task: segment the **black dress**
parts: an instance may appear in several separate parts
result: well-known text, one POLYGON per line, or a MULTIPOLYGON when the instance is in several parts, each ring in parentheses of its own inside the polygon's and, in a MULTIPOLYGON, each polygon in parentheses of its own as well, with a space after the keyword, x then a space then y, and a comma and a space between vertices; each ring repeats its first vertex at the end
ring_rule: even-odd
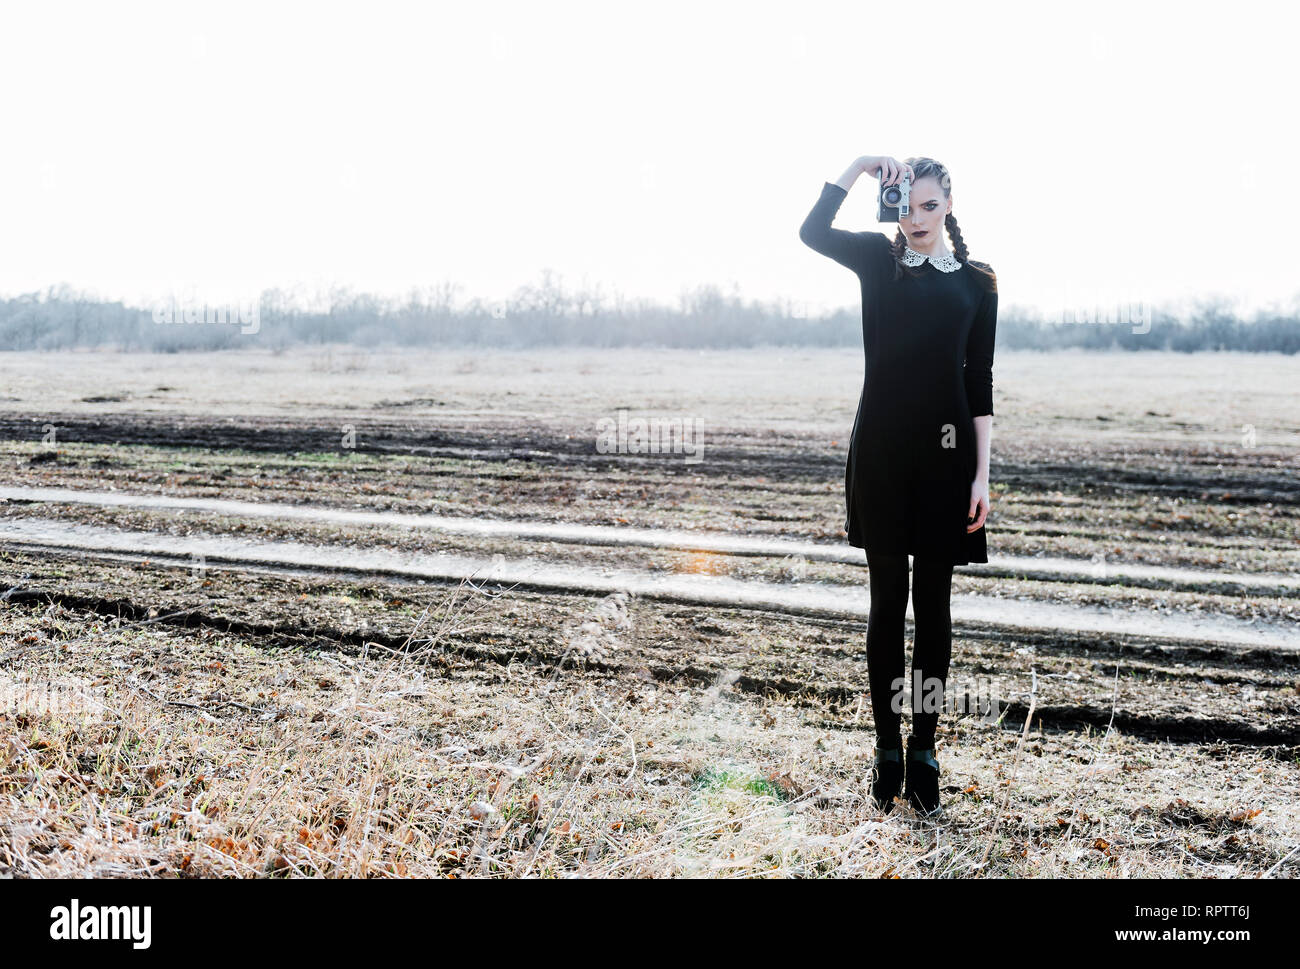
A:
POLYGON ((828 181, 799 231, 802 242, 854 271, 861 281, 864 382, 849 447, 845 477, 848 540, 851 546, 873 551, 919 555, 958 565, 987 562, 986 528, 966 531, 977 458, 973 416, 992 415, 992 370, 997 304, 996 286, 986 289, 968 264, 946 273, 927 261, 893 280, 894 259, 889 238, 876 231, 851 232, 831 227, 847 191, 828 181))

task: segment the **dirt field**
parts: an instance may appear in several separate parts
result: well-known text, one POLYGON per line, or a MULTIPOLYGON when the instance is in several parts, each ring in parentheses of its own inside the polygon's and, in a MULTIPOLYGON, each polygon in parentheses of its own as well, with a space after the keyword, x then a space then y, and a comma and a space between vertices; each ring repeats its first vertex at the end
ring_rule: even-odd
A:
POLYGON ((872 741, 862 618, 478 582, 434 582, 344 567, 366 550, 531 559, 557 566, 856 592, 866 583, 865 562, 843 552, 843 462, 861 380, 861 356, 840 351, 389 353, 327 348, 312 354, 10 354, 0 420, 4 487, 247 501, 510 522, 668 529, 826 546, 827 555, 744 554, 557 538, 521 540, 408 526, 12 498, 0 504, 0 527, 57 523, 172 536, 308 543, 323 550, 318 568, 174 560, 7 540, 0 556, 0 875, 685 876, 1294 877, 1300 801, 1300 652, 1270 644, 1261 631, 1293 629, 1300 618, 1300 418, 1294 404, 1300 360, 1278 356, 1001 354, 996 370, 989 564, 956 569, 953 594, 1016 608, 1059 605, 1068 620, 1038 629, 990 620, 955 624, 951 683, 989 687, 1002 702, 999 723, 954 710, 939 720, 944 813, 927 821, 902 808, 882 817, 865 796, 872 741), (596 421, 628 415, 695 420, 702 455, 599 453, 596 421), (1191 635, 1173 621, 1193 616, 1261 635, 1259 644, 1191 635), (1067 616, 1098 608, 1132 621, 1120 634, 1087 632, 1067 616), (1068 574, 1034 569, 1034 558, 1073 560, 1068 574), (1150 567, 1150 578, 1114 578, 1122 565, 1150 567))

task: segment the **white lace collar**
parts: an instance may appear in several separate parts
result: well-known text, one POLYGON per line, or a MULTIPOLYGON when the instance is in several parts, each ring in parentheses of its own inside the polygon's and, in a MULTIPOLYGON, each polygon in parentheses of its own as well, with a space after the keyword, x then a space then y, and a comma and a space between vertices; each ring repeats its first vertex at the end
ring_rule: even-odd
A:
POLYGON ((936 268, 944 272, 952 272, 961 268, 962 264, 950 253, 946 253, 942 256, 934 258, 914 250, 909 246, 905 246, 905 250, 901 261, 906 265, 912 267, 919 266, 928 259, 936 268))

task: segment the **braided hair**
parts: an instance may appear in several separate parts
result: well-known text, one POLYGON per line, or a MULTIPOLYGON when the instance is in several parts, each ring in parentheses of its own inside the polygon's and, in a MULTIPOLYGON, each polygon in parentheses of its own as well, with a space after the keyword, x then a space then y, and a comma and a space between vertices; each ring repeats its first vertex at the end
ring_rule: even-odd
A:
MULTIPOLYGON (((961 263, 969 265, 975 272, 976 278, 986 290, 997 292, 996 275, 987 263, 968 259, 968 250, 955 216, 950 212, 945 216, 945 224, 955 258, 961 263)), ((905 161, 912 168, 913 183, 931 175, 938 180, 946 198, 950 196, 951 179, 946 167, 932 158, 922 157, 908 157, 905 161)), ((902 261, 906 245, 906 238, 900 226, 891 247, 894 258, 894 280, 900 279, 903 273, 919 275, 923 267, 908 267, 902 261)))

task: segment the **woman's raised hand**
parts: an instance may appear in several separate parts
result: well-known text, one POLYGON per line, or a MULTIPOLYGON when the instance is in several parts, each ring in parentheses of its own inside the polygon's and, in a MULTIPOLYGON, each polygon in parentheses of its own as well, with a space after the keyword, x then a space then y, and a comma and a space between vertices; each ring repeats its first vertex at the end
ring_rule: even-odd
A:
POLYGON ((864 156, 861 160, 864 172, 880 179, 882 187, 897 183, 901 180, 902 173, 906 172, 909 178, 914 180, 914 173, 910 165, 899 161, 891 156, 864 156))

